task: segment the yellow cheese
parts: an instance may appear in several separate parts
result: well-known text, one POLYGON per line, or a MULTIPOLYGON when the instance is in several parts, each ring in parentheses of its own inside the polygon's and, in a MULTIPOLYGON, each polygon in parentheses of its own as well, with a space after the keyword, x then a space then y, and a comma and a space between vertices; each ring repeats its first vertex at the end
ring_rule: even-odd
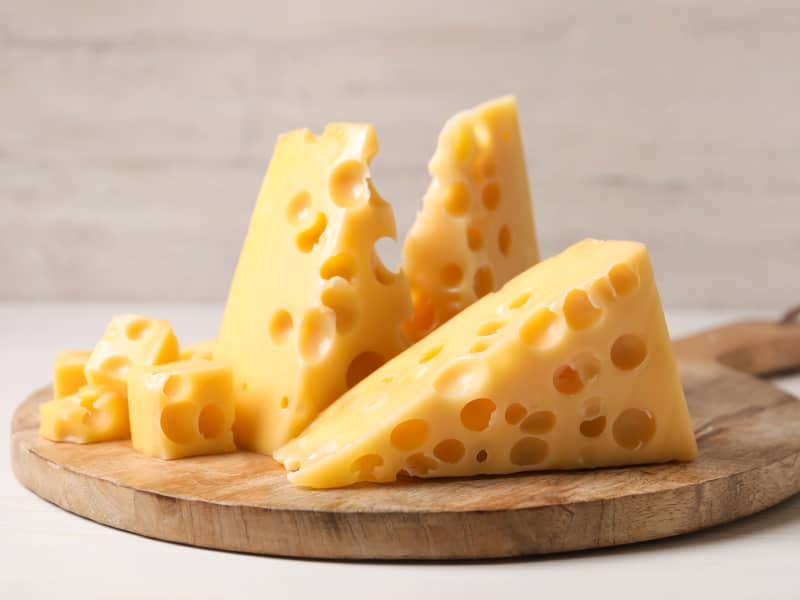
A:
POLYGON ((54 397, 59 398, 73 394, 87 384, 85 373, 85 366, 91 351, 62 351, 57 354, 54 364, 53 371, 53 377, 54 397))
POLYGON ((394 481, 400 471, 423 478, 506 473, 529 470, 581 468, 694 459, 696 446, 647 252, 643 245, 633 242, 603 242, 588 239, 516 277, 495 294, 488 295, 366 378, 325 411, 302 435, 274 453, 295 484, 321 488, 343 486, 359 481, 394 481))
POLYGON ((214 339, 200 342, 183 347, 180 350, 180 360, 191 360, 196 359, 211 360, 213 356, 216 340, 214 339))
POLYGON ((370 178, 369 163, 377 151, 377 142, 372 125, 332 124, 318 138, 306 130, 297 130, 280 136, 262 186, 230 291, 214 356, 234 368, 238 411, 234 428, 238 446, 268 454, 303 429, 324 408, 354 384, 407 345, 401 331, 402 321, 410 316, 410 297, 404 277, 386 270, 373 246, 382 237, 397 237, 392 209, 377 193, 370 178))
POLYGON ((127 400, 110 388, 98 389, 88 386, 71 395, 50 400, 40 406, 40 435, 49 440, 61 442, 86 443, 125 439, 130 437, 127 400))
POLYGON ((539 256, 524 154, 514 97, 503 97, 451 117, 441 132, 437 149, 429 165, 432 181, 424 199, 424 205, 408 235, 403 247, 403 266, 413 295, 414 317, 406 325, 406 334, 416 341, 479 298, 496 289, 538 261, 539 256))
POLYGON ((88 384, 97 387, 110 387, 123 397, 127 397, 127 377, 129 368, 133 365, 156 365, 178 360, 179 356, 178 343, 169 322, 132 314, 114 316, 101 339, 92 352, 87 362, 85 371, 88 384))
POLYGON ((129 405, 132 446, 139 452, 162 459, 170 459, 235 451, 232 429, 234 414, 233 378, 230 368, 211 361, 199 359, 156 366, 135 366, 130 370, 129 391, 129 405))

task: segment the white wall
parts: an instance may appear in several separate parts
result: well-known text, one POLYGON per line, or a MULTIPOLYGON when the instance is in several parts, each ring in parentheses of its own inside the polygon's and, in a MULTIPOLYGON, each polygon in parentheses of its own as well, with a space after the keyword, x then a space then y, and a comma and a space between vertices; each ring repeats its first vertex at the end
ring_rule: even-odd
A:
POLYGON ((585 236, 635 238, 650 244, 665 302, 671 306, 781 307, 800 300, 800 4, 796 0, 656 2, 462 1, 210 2, 179 3, 30 0, 0 3, 0 299, 222 300, 276 134, 303 125, 319 131, 327 120, 374 121, 382 144, 373 172, 376 186, 394 205, 402 233, 409 227, 427 182, 425 168, 441 124, 451 113, 498 94, 518 94, 542 248, 548 255, 585 236))

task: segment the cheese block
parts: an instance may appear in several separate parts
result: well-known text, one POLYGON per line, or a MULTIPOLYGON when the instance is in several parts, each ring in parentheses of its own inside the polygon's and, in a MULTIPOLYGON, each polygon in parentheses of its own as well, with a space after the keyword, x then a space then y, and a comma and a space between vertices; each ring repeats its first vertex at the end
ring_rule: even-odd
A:
POLYGON ((213 339, 200 342, 183 347, 180 350, 180 360, 194 360, 196 359, 211 360, 213 356, 216 340, 213 339))
POLYGON ((538 261, 539 255, 525 160, 514 98, 509 96, 497 99, 453 116, 445 125, 429 167, 432 180, 424 199, 424 203, 405 241, 403 249, 403 266, 413 295, 414 317, 406 325, 406 334, 416 341, 479 298, 494 290, 538 261))
POLYGON ((85 366, 91 353, 90 351, 62 351, 57 354, 53 368, 53 379, 54 397, 59 398, 73 394, 87 384, 85 373, 85 366))
POLYGON ((88 383, 96 387, 111 387, 120 396, 127 397, 127 378, 129 368, 133 365, 158 365, 178 360, 179 356, 178 342, 169 322, 132 314, 113 316, 102 337, 93 350, 86 364, 85 372, 88 383))
POLYGON ((524 272, 498 291, 483 298, 368 377, 322 414, 304 433, 274 454, 285 467, 293 484, 318 488, 345 486, 360 481, 389 482, 404 473, 420 477, 448 477, 548 469, 570 469, 694 459, 696 445, 646 247, 636 242, 586 240, 524 272))
POLYGON ((163 459, 230 452, 235 450, 232 429, 235 414, 232 369, 209 360, 199 359, 154 366, 136 366, 131 369, 129 381, 129 405, 132 447, 147 455, 163 459))
POLYGON ((90 443, 130 438, 127 400, 110 388, 95 388, 87 386, 77 392, 68 396, 53 399, 40 405, 40 436, 50 440, 59 442, 90 443))
POLYGON ((237 445, 267 454, 300 432, 319 412, 349 388, 407 345, 401 331, 402 321, 410 316, 410 297, 404 277, 385 268, 376 252, 375 243, 382 237, 396 238, 395 223, 391 206, 379 196, 370 179, 369 165, 378 148, 373 126, 358 124, 331 124, 318 138, 306 129, 280 135, 261 189, 231 286, 214 356, 232 366, 235 375, 237 416, 234 428, 237 445))

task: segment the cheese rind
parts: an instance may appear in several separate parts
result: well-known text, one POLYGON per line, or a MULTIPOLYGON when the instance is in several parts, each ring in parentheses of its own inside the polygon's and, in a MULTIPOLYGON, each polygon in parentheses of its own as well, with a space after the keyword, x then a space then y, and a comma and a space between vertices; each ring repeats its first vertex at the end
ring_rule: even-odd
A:
POLYGON ((319 488, 345 486, 360 481, 392 481, 402 472, 421 477, 441 477, 507 473, 531 470, 581 468, 694 459, 697 449, 647 251, 641 243, 585 241, 534 267, 507 283, 503 289, 482 299, 369 376, 323 413, 302 435, 274 453, 295 484, 319 488))
POLYGON ((403 265, 413 296, 414 316, 404 327, 409 338, 417 340, 479 298, 494 290, 538 261, 539 256, 524 154, 514 97, 503 97, 455 115, 445 125, 439 137, 438 147, 429 165, 432 181, 424 199, 424 205, 404 242, 403 265))
POLYGON ((179 360, 179 345, 169 322, 150 318, 134 314, 124 314, 113 317, 87 361, 85 372, 88 383, 96 387, 111 387, 120 396, 127 397, 128 372, 132 365, 157 365, 179 360))
POLYGON ((170 459, 235 451, 232 429, 234 414, 233 376, 229 367, 204 359, 196 359, 155 366, 136 366, 131 369, 129 381, 129 406, 132 446, 139 452, 162 459, 170 459))
POLYGON ((214 355, 234 369, 237 415, 234 430, 238 446, 268 454, 297 434, 323 409, 357 381, 408 345, 401 332, 401 322, 410 315, 410 295, 403 275, 392 273, 382 264, 374 245, 382 237, 397 237, 392 209, 377 193, 370 178, 369 165, 378 148, 375 133, 371 125, 332 124, 318 138, 305 129, 280 135, 263 183, 231 286, 214 355))
POLYGON ((56 356, 53 367, 53 379, 54 397, 59 398, 64 397, 75 393, 87 384, 85 373, 85 367, 91 352, 89 351, 61 351, 56 356))
POLYGON ((112 389, 87 386, 76 393, 48 401, 40 406, 40 422, 39 435, 52 441, 78 443, 82 444, 125 439, 130 437, 127 400, 112 389))
POLYGON ((216 339, 212 339, 188 345, 180 348, 180 361, 200 359, 205 360, 212 360, 214 351, 216 344, 216 339))

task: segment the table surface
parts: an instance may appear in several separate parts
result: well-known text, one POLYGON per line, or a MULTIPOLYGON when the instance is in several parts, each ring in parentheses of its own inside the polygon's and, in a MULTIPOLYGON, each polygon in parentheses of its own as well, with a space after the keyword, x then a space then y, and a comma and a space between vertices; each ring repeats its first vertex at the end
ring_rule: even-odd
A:
MULTIPOLYGON (((105 527, 63 511, 31 494, 15 480, 6 455, 5 468, 0 471, 0 596, 7 598, 56 596, 67 598, 229 598, 241 595, 291 593, 293 600, 308 598, 438 598, 457 593, 462 599, 494 597, 586 597, 588 592, 622 598, 672 598, 679 595, 738 598, 800 598, 800 591, 793 582, 800 542, 800 495, 762 513, 741 521, 694 534, 619 548, 526 559, 445 563, 344 563, 274 558, 226 553, 161 542, 105 527)), ((59 348, 90 348, 112 313, 133 310, 172 320, 180 339, 190 342, 214 336, 222 307, 204 305, 0 304, 0 417, 7 425, 0 428, 0 446, 9 447, 9 425, 14 408, 29 392, 49 380, 52 357, 59 348)), ((733 319, 766 316, 757 312, 681 311, 667 314, 674 337, 733 319)), ((782 387, 800 396, 800 375, 775 380, 782 387)))

